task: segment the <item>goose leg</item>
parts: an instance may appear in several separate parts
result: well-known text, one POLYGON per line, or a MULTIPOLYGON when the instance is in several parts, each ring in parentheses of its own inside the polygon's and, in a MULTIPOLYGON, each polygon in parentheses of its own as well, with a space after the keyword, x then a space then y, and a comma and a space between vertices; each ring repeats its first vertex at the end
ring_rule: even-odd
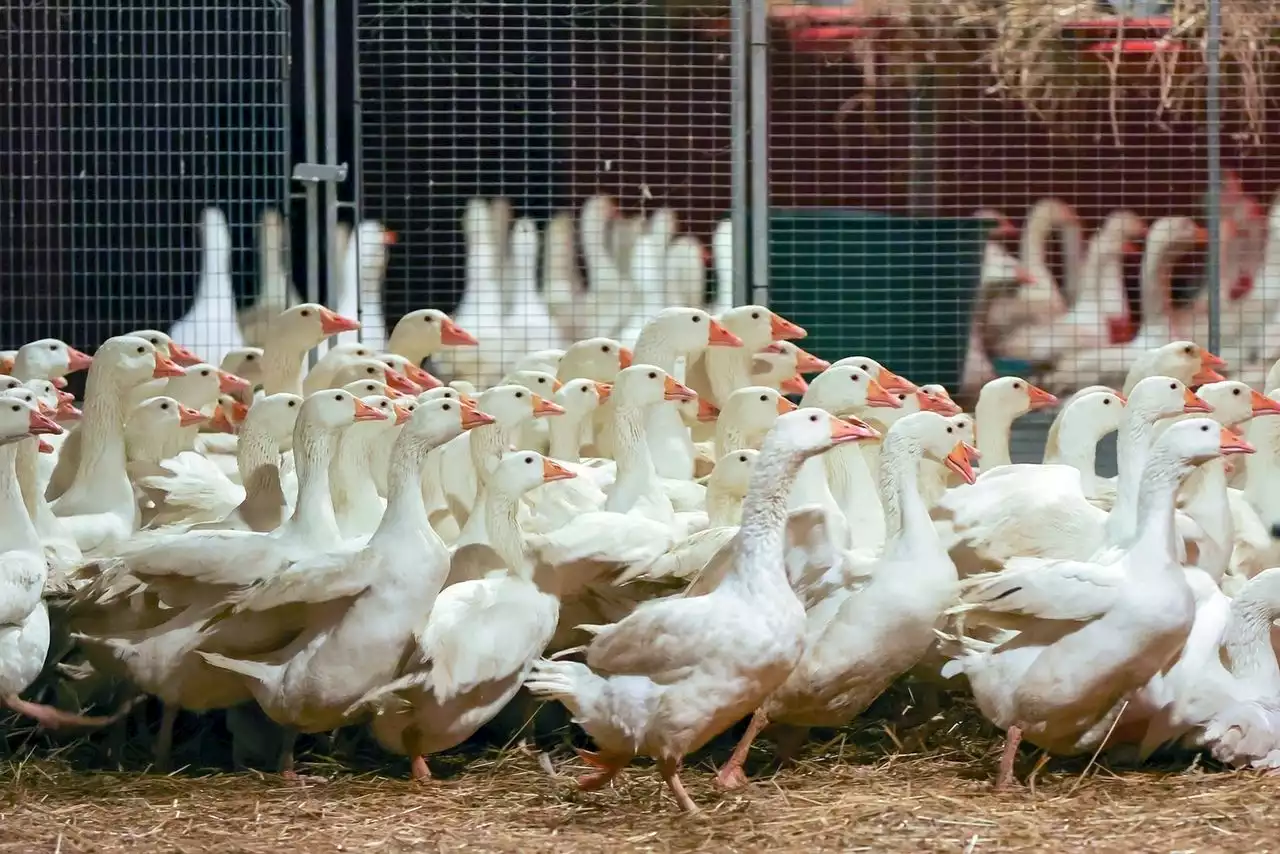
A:
POLYGON ((715 782, 718 787, 728 790, 736 789, 746 785, 748 780, 743 767, 753 741, 768 723, 768 718, 763 709, 757 709, 750 721, 746 730, 727 763, 720 769, 715 782))
POLYGON ((679 770, 680 764, 679 760, 663 758, 658 760, 658 769, 664 781, 670 789, 682 811, 689 814, 695 814, 701 811, 687 793, 679 777, 679 770))
POLYGON ((595 772, 578 777, 577 782, 580 790, 587 791, 595 791, 607 786, 630 761, 630 757, 625 757, 608 754, 603 752, 595 753, 578 748, 577 753, 579 757, 589 765, 597 769, 595 772))
POLYGON ((161 721, 155 744, 155 768, 160 773, 168 773, 171 767, 171 759, 174 729, 179 712, 179 708, 176 704, 163 703, 161 721))
POLYGON ((411 779, 420 783, 427 783, 431 781, 432 777, 426 758, 424 746, 422 742, 421 732, 417 725, 411 725, 404 731, 404 744, 411 756, 411 779))
POLYGON ((1005 742, 999 766, 998 774, 992 786, 995 791, 1004 791, 1012 781, 1014 776, 1014 764, 1022 735, 1022 729, 1017 725, 1012 725, 1007 729, 1005 742))
POLYGON ((55 707, 23 700, 16 693, 2 697, 3 705, 20 714, 30 718, 45 729, 62 729, 72 727, 103 727, 114 723, 124 718, 133 707, 134 701, 127 702, 121 709, 109 716, 84 716, 64 711, 55 707))

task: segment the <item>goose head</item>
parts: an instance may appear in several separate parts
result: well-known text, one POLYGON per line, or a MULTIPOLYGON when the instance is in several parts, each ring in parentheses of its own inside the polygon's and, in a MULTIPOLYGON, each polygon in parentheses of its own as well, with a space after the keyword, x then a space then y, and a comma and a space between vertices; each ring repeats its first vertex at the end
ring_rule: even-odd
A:
POLYGON ((573 420, 580 420, 587 417, 610 397, 612 386, 607 383, 599 382, 586 378, 576 378, 564 383, 555 394, 555 400, 573 420))
POLYGON ((956 430, 956 436, 961 440, 972 446, 976 446, 976 423, 975 419, 972 415, 965 413, 961 413, 956 415, 948 417, 948 421, 956 430))
POLYGON ((1149 422, 1182 414, 1203 414, 1213 412, 1213 406, 1194 392, 1180 380, 1167 376, 1152 376, 1139 381, 1133 388, 1128 397, 1126 408, 1129 417, 1149 422))
POLYGON ((1161 375, 1174 377, 1189 385, 1194 386, 1221 381, 1225 378, 1216 369, 1226 366, 1226 361, 1192 341, 1183 340, 1168 343, 1149 352, 1147 375, 1161 375))
POLYGON ((217 401, 220 394, 232 395, 250 388, 249 382, 241 377, 222 370, 206 363, 197 363, 188 367, 183 375, 174 377, 166 384, 165 393, 189 406, 200 408, 211 405, 217 401))
POLYGON ((577 477, 573 472, 539 453, 530 451, 505 452, 493 473, 489 488, 504 496, 517 497, 542 484, 577 477))
POLYGON ((532 370, 517 370, 509 373, 502 381, 501 385, 520 385, 546 399, 552 398, 563 386, 555 376, 547 372, 532 370))
POLYGON ((420 309, 404 314, 393 329, 393 336, 406 338, 413 351, 433 353, 444 347, 474 346, 479 342, 473 335, 460 327, 445 313, 436 309, 420 309))
POLYGON ((92 364, 92 357, 55 338, 45 338, 25 344, 16 351, 12 370, 19 375, 47 379, 61 378, 67 374, 86 369, 92 364))
POLYGON ((474 384, 466 380, 455 379, 449 382, 448 386, 462 394, 474 397, 477 395, 478 391, 474 384))
POLYGON ((1020 233, 1019 227, 1004 213, 995 209, 985 208, 973 212, 973 218, 985 221, 991 225, 987 236, 988 240, 1004 240, 1018 237, 1020 233))
POLYGON ((946 387, 940 384, 928 384, 920 386, 919 392, 929 398, 929 402, 926 406, 922 401, 922 409, 926 411, 933 411, 946 416, 950 416, 958 414, 962 411, 959 405, 955 403, 946 387))
POLYGON ((361 342, 345 342, 329 348, 317 364, 326 364, 338 367, 354 359, 366 359, 373 358, 377 355, 373 348, 361 342))
MULTIPOLYGON (((467 430, 494 423, 494 416, 463 406, 456 398, 438 397, 431 400, 414 402, 415 408, 401 432, 401 441, 418 441, 429 447, 439 447, 467 430)), ((407 404, 402 403, 397 405, 407 408, 407 404)))
POLYGON ((1107 434, 1117 431, 1125 417, 1126 399, 1118 392, 1105 386, 1092 386, 1081 390, 1070 397, 1065 403, 1050 429, 1046 440, 1045 459, 1057 458, 1061 451, 1061 436, 1064 430, 1079 436, 1081 442, 1093 445, 1107 434))
POLYGON ((1192 468, 1223 456, 1254 453, 1255 448, 1231 427, 1223 426, 1212 418, 1198 417, 1183 420, 1172 424, 1157 440, 1153 447, 1151 459, 1153 464, 1158 464, 1161 459, 1171 461, 1187 474, 1192 468))
POLYGON ((34 404, 14 396, 30 391, 25 389, 15 390, 0 391, 0 444, 6 444, 29 436, 56 435, 63 433, 63 429, 46 416, 40 413, 38 407, 34 404))
POLYGON ((391 388, 381 381, 373 379, 366 380, 356 380, 343 385, 343 389, 361 398, 372 395, 381 395, 397 401, 408 397, 391 388))
POLYGON ((89 369, 90 380, 106 375, 127 388, 139 385, 147 380, 182 376, 186 371, 167 357, 154 345, 146 339, 134 336, 118 336, 109 339, 96 351, 93 365, 89 369))
POLYGON ((577 341, 566 349, 558 367, 557 376, 562 382, 571 379, 584 378, 604 383, 611 382, 619 371, 630 366, 633 360, 633 353, 614 339, 603 337, 596 337, 577 341))
POLYGON ((897 397, 886 390, 864 369, 851 363, 843 365, 836 364, 815 378, 804 397, 801 406, 818 406, 837 415, 842 415, 870 408, 899 408, 901 404, 897 397))
POLYGON ((1131 255, 1140 254, 1142 250, 1139 244, 1147 237, 1149 229, 1145 221, 1132 211, 1123 210, 1112 213, 1108 216, 1099 230, 1095 239, 1103 252, 1113 255, 1131 255))
POLYGON ((701 309, 685 307, 667 307, 645 324, 640 336, 641 340, 648 338, 664 341, 674 350, 683 354, 698 353, 710 346, 742 347, 741 339, 701 309))
POLYGON ((382 361, 408 379, 416 388, 412 394, 431 389, 440 387, 444 384, 436 377, 409 359, 394 353, 380 353, 376 358, 382 361))
POLYGON ((1254 417, 1280 414, 1280 403, 1258 392, 1243 382, 1237 381, 1223 381, 1202 385, 1196 393, 1213 408, 1213 419, 1226 426, 1233 426, 1247 421, 1254 417))
POLYGON ((766 346, 770 341, 800 339, 808 335, 803 328, 762 306, 756 305, 746 305, 729 309, 717 317, 718 321, 741 340, 743 346, 754 352, 766 346))
POLYGON ((666 402, 694 401, 697 397, 696 393, 676 380, 663 370, 654 365, 634 365, 619 372, 614 382, 611 396, 619 407, 647 408, 666 402))
POLYGON ((796 405, 791 402, 777 390, 763 386, 748 386, 735 390, 725 402, 720 414, 720 421, 749 435, 758 435, 770 429, 778 417, 796 409, 796 405))
POLYGON ((175 363, 181 366, 194 365, 202 361, 196 354, 174 341, 166 333, 152 329, 145 329, 127 333, 125 335, 145 339, 160 353, 175 363))
POLYGON ((944 398, 927 393, 921 388, 911 393, 899 391, 889 393, 900 402, 897 408, 882 407, 863 413, 863 417, 870 423, 880 429, 886 428, 904 416, 920 412, 931 412, 944 416, 959 414, 960 408, 948 397, 944 398))
POLYGON ((126 427, 128 434, 136 440, 145 440, 154 435, 171 434, 182 428, 201 424, 209 419, 198 410, 185 405, 173 397, 163 395, 148 398, 135 406, 128 416, 126 427))
POLYGON ((62 391, 50 380, 39 379, 27 380, 23 385, 35 393, 39 402, 45 407, 53 411, 55 420, 61 423, 78 420, 82 415, 81 411, 74 406, 74 396, 68 392, 62 391))
POLYGON ((891 426, 885 435, 886 445, 903 443, 914 451, 941 464, 958 475, 968 484, 974 483, 976 476, 973 469, 979 458, 978 450, 965 441, 960 429, 948 418, 934 412, 915 412, 902 417, 891 426))
POLYGON ((457 401, 474 408, 475 402, 472 397, 450 386, 442 386, 421 392, 416 399, 422 404, 433 400, 448 399, 457 401))
POLYGON ((557 404, 543 398, 522 385, 509 384, 494 387, 485 391, 478 399, 476 408, 493 417, 495 423, 500 427, 506 429, 517 427, 528 419, 546 416, 563 414, 564 410, 557 404))
POLYGON ((760 451, 752 449, 743 449, 725 454, 717 461, 713 470, 706 480, 706 486, 709 498, 715 496, 731 498, 737 500, 744 498, 749 488, 751 476, 760 451))
POLYGON ((368 404, 343 389, 326 389, 315 392, 305 399, 299 413, 299 422, 312 425, 326 431, 339 431, 359 422, 390 420, 390 414, 368 404))
POLYGON ((369 431, 369 435, 380 435, 390 432, 392 428, 401 426, 411 417, 411 412, 400 405, 400 401, 395 401, 384 395, 370 395, 359 398, 363 403, 379 412, 384 418, 377 420, 371 420, 366 424, 360 425, 360 430, 369 431))
POLYGON ((808 388, 808 384, 803 378, 803 374, 819 373, 831 367, 830 363, 809 353, 790 341, 778 340, 769 343, 755 353, 751 369, 753 378, 760 384, 779 388, 786 394, 803 395, 808 388))
POLYGON ((291 445, 293 434, 303 403, 303 398, 295 394, 282 392, 259 398, 248 411, 244 419, 243 431, 263 435, 283 450, 288 449, 291 445))
POLYGON ((282 311, 274 320, 271 327, 272 337, 291 350, 306 351, 316 346, 330 336, 349 331, 357 331, 360 327, 359 321, 340 315, 317 303, 302 303, 282 311))
POLYGON ((767 458, 775 454, 785 455, 801 461, 828 451, 840 445, 852 442, 880 438, 879 432, 857 419, 845 419, 815 407, 802 407, 778 418, 762 444, 762 456, 767 458))
POLYGON ((23 384, 4 391, 3 395, 6 399, 19 400, 36 409, 42 415, 49 418, 56 418, 56 408, 45 402, 35 390, 23 384))
POLYGON ((230 395, 219 395, 216 405, 209 423, 214 432, 235 434, 248 416, 249 406, 242 401, 230 395))
POLYGON ((1035 386, 1023 379, 1009 376, 996 378, 985 384, 980 392, 976 408, 997 413, 1011 421, 1031 411, 1056 405, 1059 401, 1057 397, 1035 386))
POLYGON ((383 361, 375 358, 351 358, 336 371, 330 383, 334 387, 344 387, 349 383, 361 380, 375 380, 383 383, 397 392, 416 396, 420 390, 402 374, 383 361))
POLYGON ((262 348, 245 346, 231 349, 225 355, 219 368, 224 371, 242 377, 254 384, 261 379, 262 371, 261 365, 263 352, 262 348))
POLYGON ((832 367, 851 365, 860 368, 877 381, 886 391, 895 392, 901 391, 910 393, 917 390, 915 384, 889 370, 876 361, 864 356, 851 356, 840 359, 832 367))
POLYGON ((364 220, 358 226, 356 232, 356 241, 348 251, 358 251, 359 275, 362 281, 379 281, 385 274, 390 254, 388 247, 395 244, 399 238, 395 232, 388 229, 378 220, 364 220))

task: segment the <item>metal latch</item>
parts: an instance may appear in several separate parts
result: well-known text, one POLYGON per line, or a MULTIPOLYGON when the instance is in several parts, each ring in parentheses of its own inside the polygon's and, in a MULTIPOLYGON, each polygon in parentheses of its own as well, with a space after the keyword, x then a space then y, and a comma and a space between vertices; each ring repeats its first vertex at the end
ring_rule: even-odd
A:
POLYGON ((292 176, 293 180, 314 183, 340 183, 346 181, 348 174, 348 164, 344 162, 335 166, 312 163, 299 163, 295 165, 292 176))

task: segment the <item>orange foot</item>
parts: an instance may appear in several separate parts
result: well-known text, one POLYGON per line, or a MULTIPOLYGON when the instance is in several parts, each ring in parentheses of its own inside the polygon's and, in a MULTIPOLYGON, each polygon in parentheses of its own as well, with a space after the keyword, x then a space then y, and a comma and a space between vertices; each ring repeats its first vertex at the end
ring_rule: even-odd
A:
POLYGON ((725 790, 735 790, 746 786, 749 781, 741 765, 731 762, 721 768, 715 779, 715 785, 719 788, 725 790))
POLYGON ((416 755, 411 761, 411 776, 414 781, 420 783, 428 783, 432 781, 432 776, 424 755, 416 755))
POLYGON ((607 786, 630 761, 628 757, 618 757, 577 749, 578 756, 589 765, 597 769, 595 772, 579 776, 577 782, 581 791, 595 791, 607 786))

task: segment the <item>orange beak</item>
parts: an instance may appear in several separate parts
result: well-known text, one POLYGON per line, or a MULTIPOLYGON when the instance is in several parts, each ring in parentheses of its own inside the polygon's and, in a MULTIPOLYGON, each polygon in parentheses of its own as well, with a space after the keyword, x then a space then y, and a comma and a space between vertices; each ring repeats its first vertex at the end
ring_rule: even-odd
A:
POLYGON ((242 423, 247 417, 249 410, 249 405, 239 401, 232 402, 232 410, 231 417, 235 423, 242 423))
POLYGON ((393 400, 403 399, 409 396, 411 396, 396 390, 388 385, 384 384, 385 392, 385 396, 393 400))
POLYGON ((1015 280, 1019 285, 1028 286, 1036 284, 1036 277, 1023 267, 1019 266, 1015 272, 1015 280))
POLYGON ((63 433, 63 429, 51 419, 34 410, 29 413, 28 432, 29 435, 40 435, 44 434, 57 435, 63 433))
POLYGON ((52 454, 55 450, 53 445, 41 438, 37 437, 37 443, 38 452, 44 454, 52 454))
POLYGON ((840 444, 867 439, 876 439, 880 437, 879 432, 860 420, 855 418, 842 419, 831 415, 831 437, 834 444, 840 444))
POLYGON ((50 407, 41 400, 37 400, 36 403, 38 412, 47 417, 52 417, 56 415, 56 410, 50 407))
POLYGON ((708 423, 713 422, 720 416, 720 410, 716 407, 706 400, 700 397, 698 400, 698 405, 697 420, 702 423, 708 423))
POLYGON ((891 394, 876 380, 872 379, 869 383, 866 402, 868 406, 880 408, 900 408, 902 404, 900 400, 895 396, 891 394))
POLYGON ((1144 250, 1142 246, 1132 241, 1125 241, 1122 245, 1121 250, 1123 254, 1130 255, 1141 255, 1144 250))
POLYGON ((943 462, 946 467, 957 474, 968 484, 972 485, 977 480, 972 466, 979 460, 980 456, 978 450, 964 442, 959 442, 943 462))
MULTIPOLYGON (((461 422, 463 430, 468 430, 496 422, 494 417, 477 409, 469 408, 464 403, 461 415, 461 422)), ((474 407, 474 401, 470 404, 474 407)))
POLYGON ((92 357, 72 347, 68 347, 69 364, 68 371, 69 373, 87 369, 92 365, 92 357))
POLYGON ((179 426, 186 427, 204 423, 207 419, 199 410, 179 404, 179 426))
POLYGON ((155 355, 155 367, 153 373, 153 378, 160 378, 180 376, 185 375, 185 369, 158 352, 155 355))
POLYGON ((557 392, 561 390, 564 384, 558 379, 553 379, 553 392, 557 392))
POLYGON ((1184 403, 1183 412, 1188 414, 1197 413, 1209 413, 1213 412, 1213 408, 1208 402, 1201 398, 1188 388, 1184 390, 1184 403))
POLYGON ((693 401, 697 396, 695 392, 669 375, 664 378, 664 400, 669 401, 693 401))
POLYGON ((1210 237, 1208 230, 1202 226, 1197 225, 1194 234, 1194 243, 1199 246, 1204 246, 1209 243, 1210 237))
POLYGON ((534 407, 533 411, 534 417, 536 417, 562 414, 566 411, 562 407, 555 403, 544 399, 536 394, 532 395, 534 407))
POLYGON ((179 365, 186 366, 190 366, 201 363, 201 359, 190 350, 175 342, 170 342, 170 358, 179 365))
POLYGON ((899 392, 909 394, 915 393, 918 390, 916 385, 908 380, 894 373, 888 369, 882 367, 879 375, 876 379, 883 389, 892 392, 899 392))
POLYGON ((776 410, 778 415, 783 415, 798 408, 797 406, 785 397, 780 396, 776 405, 776 410))
POLYGON ((56 418, 60 421, 75 421, 80 419, 83 413, 69 401, 60 401, 56 411, 56 418))
POLYGON ((381 410, 369 405, 358 398, 353 398, 354 406, 354 420, 358 422, 365 421, 378 421, 387 420, 388 416, 384 414, 381 410))
POLYGON ((396 405, 392 405, 395 412, 395 425, 402 425, 408 421, 412 416, 412 412, 410 409, 396 405))
POLYGON ((772 340, 797 340, 806 337, 807 333, 805 329, 775 313, 771 313, 770 323, 772 340))
MULTIPOLYGON (((52 382, 56 389, 63 389, 67 387, 68 381, 63 377, 55 377, 52 382)), ((9 372, 3 368, 3 364, 0 364, 0 374, 5 374, 9 372)), ((12 364, 11 362, 8 369, 12 369, 12 364)))
POLYGON ((442 321, 441 332, 441 343, 446 346, 475 346, 479 341, 472 335, 464 330, 450 319, 446 318, 442 321))
POLYGON ((424 370, 417 366, 410 364, 406 366, 406 374, 409 379, 423 390, 429 390, 443 386, 443 382, 429 372, 424 370))
POLYGON ((57 402, 59 406, 69 403, 73 403, 75 398, 71 393, 57 390, 56 395, 57 402))
POLYGON ((624 347, 620 347, 619 352, 619 370, 632 366, 634 356, 632 351, 628 348, 624 347))
POLYGON ((1213 369, 1227 367, 1227 361, 1217 355, 1212 353, 1206 349, 1201 349, 1201 369, 1213 369))
POLYGON ((553 481, 571 479, 577 475, 563 466, 548 458, 544 457, 543 468, 543 482, 545 483, 553 481))
POLYGON ((319 311, 322 333, 327 336, 349 331, 355 331, 361 328, 359 321, 342 316, 325 307, 321 307, 319 311))
POLYGON ((222 370, 218 370, 219 382, 219 392, 226 394, 233 394, 239 391, 251 389, 251 385, 249 381, 236 375, 222 370))
POLYGON ((383 241, 384 245, 395 245, 398 241, 398 236, 396 232, 391 230, 385 230, 383 234, 383 241))
POLYGON ((947 417, 958 415, 961 411, 960 407, 949 398, 945 398, 940 395, 932 395, 923 391, 919 391, 916 396, 920 404, 921 411, 928 411, 937 413, 947 417))
POLYGON ((420 391, 416 384, 411 381, 403 374, 393 368, 387 367, 385 371, 386 385, 390 388, 408 395, 416 395, 420 391))
POLYGON ((1000 239, 1006 239, 1018 237, 1020 234, 1020 230, 1018 226, 1006 218, 1001 220, 997 226, 990 232, 990 237, 1000 239))
POLYGON ((609 400, 612 390, 612 385, 608 383, 595 382, 594 385, 596 390, 599 404, 602 404, 609 400))
POLYGON ((210 426, 217 432, 235 434, 235 427, 221 408, 216 408, 210 422, 210 426))
POLYGON ((1254 416, 1273 414, 1280 414, 1280 402, 1272 399, 1255 390, 1251 391, 1251 411, 1254 416))
POLYGON ((476 400, 468 395, 458 392, 458 397, 457 398, 460 404, 466 408, 475 409, 477 405, 476 400))
POLYGON ((2 357, 0 360, 0 374, 10 375, 13 369, 14 369, 15 361, 12 357, 2 357))
POLYGON ((1029 383, 1027 389, 1031 409, 1035 410, 1055 405, 1059 402, 1057 397, 1029 383))
POLYGON ((1220 441, 1220 451, 1223 455, 1244 454, 1250 454, 1255 452, 1255 448, 1239 433, 1228 427, 1222 427, 1220 441))
POLYGON ((713 318, 709 320, 710 325, 708 336, 708 342, 709 346, 722 346, 739 347, 743 345, 742 340, 736 335, 730 331, 713 318))
POLYGON ((802 349, 797 348, 797 360, 796 369, 798 373, 819 373, 830 368, 830 362, 815 356, 802 349))
POLYGON ((798 373, 797 374, 785 380, 780 383, 780 390, 786 394, 792 395, 803 396, 807 391, 809 386, 806 380, 798 373))

